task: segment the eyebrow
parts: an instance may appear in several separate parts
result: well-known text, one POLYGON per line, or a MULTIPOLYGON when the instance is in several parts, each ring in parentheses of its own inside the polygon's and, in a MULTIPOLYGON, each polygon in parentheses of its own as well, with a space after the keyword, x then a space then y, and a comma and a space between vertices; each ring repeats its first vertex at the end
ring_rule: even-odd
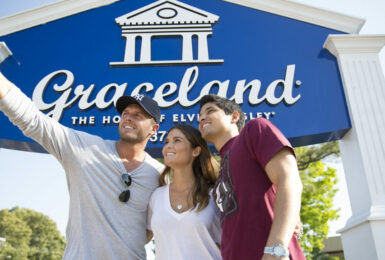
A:
MULTIPOLYGON (((130 113, 133 114, 139 114, 144 116, 145 117, 150 117, 151 119, 151 116, 146 112, 142 109, 137 109, 139 110, 135 110, 131 112, 130 113)), ((125 108, 125 110, 122 111, 122 115, 124 113, 129 113, 125 108)))
POLYGON ((181 136, 173 136, 174 139, 178 138, 182 139, 186 139, 181 136))
MULTIPOLYGON (((215 108, 214 105, 210 105, 203 110, 206 111, 211 108, 215 108)), ((202 109, 199 113, 200 116, 202 111, 202 109)))
POLYGON ((172 138, 169 136, 167 136, 165 140, 175 139, 180 138, 178 139, 186 140, 186 138, 184 138, 181 136, 173 136, 172 138))

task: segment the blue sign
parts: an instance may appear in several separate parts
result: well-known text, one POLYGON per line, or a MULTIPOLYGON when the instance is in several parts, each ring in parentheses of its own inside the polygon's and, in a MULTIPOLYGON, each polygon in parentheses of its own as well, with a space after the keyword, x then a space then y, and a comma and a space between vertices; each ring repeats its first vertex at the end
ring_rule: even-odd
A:
MULTIPOLYGON (((29 96, 41 110, 67 126, 101 136, 107 139, 118 139, 117 124, 120 118, 114 107, 114 103, 120 96, 141 93, 156 98, 161 108, 162 118, 158 134, 152 137, 148 145, 152 153, 162 147, 166 131, 176 123, 197 124, 199 101, 202 96, 208 93, 214 93, 234 100, 241 105, 248 118, 264 117, 272 121, 296 146, 312 144, 341 138, 350 127, 350 122, 336 59, 326 50, 321 47, 329 34, 341 34, 342 32, 219 0, 193 1, 160 0, 155 2, 144 0, 132 0, 118 2, 67 17, 5 36, 0 37, 9 47, 20 64, 12 62, 2 68, 3 73, 29 96)), ((7 148, 42 151, 12 125, 7 118, 1 115, 0 145, 7 148)))

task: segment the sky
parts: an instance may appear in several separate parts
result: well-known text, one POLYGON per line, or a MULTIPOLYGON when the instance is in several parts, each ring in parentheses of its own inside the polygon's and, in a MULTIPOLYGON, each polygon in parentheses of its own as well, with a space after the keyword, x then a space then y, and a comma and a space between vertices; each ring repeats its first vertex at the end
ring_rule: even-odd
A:
MULTIPOLYGON (((0 209, 9 208, 16 206, 28 208, 41 212, 48 216, 56 222, 61 233, 64 235, 68 216, 69 199, 64 171, 54 157, 50 155, 27 152, 16 151, 0 148, 0 209)), ((366 19, 366 22, 359 34, 385 34, 385 16, 383 12, 385 9, 385 0, 295 0, 298 2, 324 9, 335 11, 340 13, 366 19)), ((337 186, 340 190, 336 195, 334 202, 336 208, 341 208, 340 213, 341 217, 338 220, 331 223, 330 235, 335 234, 337 230, 343 228, 346 221, 351 215, 350 205, 342 163, 338 158, 327 164, 338 170, 338 176, 340 181, 337 186)), ((35 0, 0 0, 0 18, 30 9, 49 4, 56 1, 50 0, 43 1, 35 0)), ((380 54, 380 60, 383 65, 383 69, 385 72, 385 50, 383 49, 380 54)))

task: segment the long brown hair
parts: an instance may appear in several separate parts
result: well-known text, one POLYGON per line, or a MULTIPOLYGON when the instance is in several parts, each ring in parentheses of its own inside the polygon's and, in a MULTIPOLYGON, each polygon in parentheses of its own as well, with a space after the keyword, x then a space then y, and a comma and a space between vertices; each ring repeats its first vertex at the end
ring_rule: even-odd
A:
MULTIPOLYGON (((199 131, 195 128, 189 125, 184 125, 180 124, 172 127, 169 131, 170 132, 175 129, 180 130, 188 140, 192 148, 200 146, 201 150, 200 154, 196 157, 195 157, 192 165, 195 181, 195 186, 193 190, 193 194, 192 198, 193 202, 193 209, 198 205, 197 212, 199 212, 205 208, 209 203, 210 197, 209 192, 214 186, 215 182, 218 177, 218 171, 219 169, 218 164, 214 157, 211 154, 208 148, 206 141, 202 137, 199 131)), ((159 182, 160 186, 164 186, 168 184, 168 180, 172 177, 172 171, 170 167, 166 165, 166 167, 159 177, 159 182)))

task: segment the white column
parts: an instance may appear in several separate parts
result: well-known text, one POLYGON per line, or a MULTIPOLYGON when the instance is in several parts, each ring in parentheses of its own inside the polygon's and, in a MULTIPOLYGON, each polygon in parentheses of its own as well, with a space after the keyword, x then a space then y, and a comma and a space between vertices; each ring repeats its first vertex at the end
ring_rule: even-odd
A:
POLYGON ((134 63, 135 61, 135 48, 136 44, 135 43, 135 39, 137 35, 133 34, 125 34, 122 36, 126 38, 126 44, 124 60, 125 63, 134 63))
POLYGON ((352 210, 352 216, 341 231, 345 259, 369 259, 373 260, 380 259, 385 259, 385 81, 378 54, 385 44, 385 35, 374 35, 370 36, 360 35, 329 35, 323 47, 327 49, 337 58, 352 124, 352 128, 340 142, 341 153, 352 210))
POLYGON ((211 35, 211 33, 204 32, 200 32, 196 35, 198 35, 198 60, 201 61, 208 61, 209 59, 208 43, 207 40, 208 35, 211 35))
POLYGON ((141 37, 142 37, 142 41, 140 58, 140 62, 151 62, 151 34, 142 34, 141 37))
POLYGON ((185 61, 192 61, 193 59, 193 55, 192 38, 192 34, 190 33, 184 33, 182 34, 183 40, 182 56, 182 60, 185 61))

